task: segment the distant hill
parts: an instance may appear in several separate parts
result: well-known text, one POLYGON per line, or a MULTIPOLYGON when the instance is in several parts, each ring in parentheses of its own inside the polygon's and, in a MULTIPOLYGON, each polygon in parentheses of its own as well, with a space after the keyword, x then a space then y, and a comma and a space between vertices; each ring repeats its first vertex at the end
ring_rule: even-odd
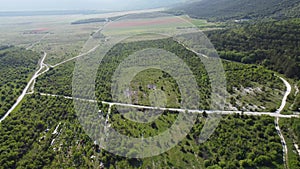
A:
POLYGON ((236 19, 249 19, 270 17, 275 19, 290 18, 300 17, 300 0, 204 0, 195 2, 193 2, 174 8, 173 11, 178 12, 182 12, 186 13, 192 17, 199 18, 203 18, 211 20, 215 20, 220 21, 236 19))
POLYGON ((220 30, 209 31, 205 33, 214 45, 219 53, 221 58, 245 63, 260 64, 285 75, 290 78, 300 79, 300 41, 299 37, 300 33, 300 0, 201 0, 203 1, 192 2, 176 8, 173 12, 176 14, 185 13, 192 17, 205 19, 212 21, 227 21, 238 20, 239 22, 251 20, 255 20, 255 22, 247 22, 220 30))
POLYGON ((109 12, 113 12, 112 11, 108 11, 92 10, 54 10, 52 11, 0 11, 0 17, 6 17, 23 16, 41 16, 58 15, 83 15, 96 14, 100 14, 109 12))

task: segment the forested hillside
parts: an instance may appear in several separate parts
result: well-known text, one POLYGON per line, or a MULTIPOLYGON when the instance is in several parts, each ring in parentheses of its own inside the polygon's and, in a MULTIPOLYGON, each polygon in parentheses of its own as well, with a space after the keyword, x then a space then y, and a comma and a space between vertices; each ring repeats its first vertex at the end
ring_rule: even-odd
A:
POLYGON ((291 78, 300 78, 300 30, 300 11, 300 0, 215 0, 204 0, 200 1, 195 1, 173 9, 173 12, 178 13, 184 13, 196 18, 203 18, 212 21, 220 21, 225 22, 235 20, 236 24, 230 24, 226 28, 207 32, 207 35, 214 45, 222 58, 239 62, 260 64, 285 75, 291 78))
POLYGON ((37 66, 38 60, 41 54, 27 50, 21 48, 4 46, 0 48, 0 118, 4 115, 14 103, 25 87, 29 78, 34 71, 37 66))
POLYGON ((280 73, 282 73, 291 78, 300 78, 300 19, 288 19, 290 20, 258 22, 255 24, 250 24, 246 23, 235 28, 226 29, 207 32, 208 37, 212 42, 222 58, 245 63, 256 63, 261 64, 280 73))
POLYGON ((300 2, 299 0, 242 0, 201 0, 203 1, 198 1, 186 4, 186 5, 175 8, 173 11, 182 12, 186 13, 192 17, 198 18, 202 18, 212 20, 222 21, 236 19, 252 19, 270 17, 277 19, 280 19, 294 17, 298 17, 300 16, 299 12, 300 2))

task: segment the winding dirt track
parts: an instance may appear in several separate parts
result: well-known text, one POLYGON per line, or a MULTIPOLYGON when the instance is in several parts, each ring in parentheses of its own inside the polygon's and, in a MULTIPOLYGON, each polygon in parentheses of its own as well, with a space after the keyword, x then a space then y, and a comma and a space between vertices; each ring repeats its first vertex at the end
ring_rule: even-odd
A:
POLYGON ((19 96, 17 100, 14 104, 8 111, 0 120, 0 123, 7 118, 10 113, 16 108, 23 99, 27 93, 27 92, 32 85, 35 81, 41 74, 39 74, 43 69, 44 68, 48 66, 44 64, 45 59, 47 55, 46 51, 45 53, 44 51, 44 55, 39 63, 39 68, 34 74, 30 80, 27 84, 27 85, 24 90, 23 90, 21 95, 19 96))
MULTIPOLYGON (((279 136, 280 137, 283 148, 283 160, 285 164, 286 168, 288 168, 287 162, 288 160, 288 150, 286 142, 279 125, 279 117, 276 117, 275 122, 275 127, 279 136)), ((281 106, 280 107, 276 112, 276 114, 281 114, 281 113, 284 109, 286 105, 287 101, 287 97, 290 95, 292 87, 291 86, 288 81, 287 82, 284 78, 277 76, 278 77, 283 81, 286 87, 286 91, 282 100, 281 106)))

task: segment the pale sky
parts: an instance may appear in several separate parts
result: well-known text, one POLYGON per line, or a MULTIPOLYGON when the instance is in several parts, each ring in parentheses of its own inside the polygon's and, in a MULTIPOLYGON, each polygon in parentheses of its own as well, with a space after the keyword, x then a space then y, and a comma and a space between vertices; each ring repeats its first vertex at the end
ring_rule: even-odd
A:
POLYGON ((17 11, 32 10, 36 11, 43 10, 88 10, 86 9, 93 10, 123 10, 141 8, 149 8, 160 7, 168 5, 171 5, 176 3, 186 1, 184 0, 0 0, 1 5, 0 6, 0 11, 17 11))

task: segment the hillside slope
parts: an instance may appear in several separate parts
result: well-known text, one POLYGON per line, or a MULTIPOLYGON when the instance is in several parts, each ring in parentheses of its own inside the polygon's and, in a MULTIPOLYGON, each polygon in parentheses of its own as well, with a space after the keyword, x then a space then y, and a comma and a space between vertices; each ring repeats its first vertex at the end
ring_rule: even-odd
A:
POLYGON ((188 14, 192 17, 199 18, 205 18, 207 19, 221 21, 235 19, 249 19, 271 17, 277 19, 287 18, 292 17, 299 17, 300 0, 203 0, 201 1, 192 2, 174 9, 176 11, 182 11, 188 14))
POLYGON ((284 74, 288 77, 300 79, 300 41, 299 37, 300 33, 300 19, 288 19, 290 20, 262 22, 258 22, 254 25, 250 24, 246 24, 236 28, 219 30, 211 31, 206 33, 207 35, 214 45, 219 53, 221 58, 246 63, 254 63, 261 64, 271 69, 284 74))

